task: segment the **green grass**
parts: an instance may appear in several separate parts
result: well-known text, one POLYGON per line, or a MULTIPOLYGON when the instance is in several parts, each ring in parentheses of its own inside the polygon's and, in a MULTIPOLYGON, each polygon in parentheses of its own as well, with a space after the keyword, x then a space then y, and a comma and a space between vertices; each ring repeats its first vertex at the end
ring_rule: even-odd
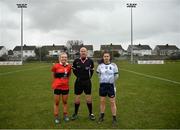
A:
MULTIPOLYGON (((111 124, 112 117, 111 114, 109 101, 107 97, 107 105, 105 115, 105 121, 100 125, 93 121, 88 120, 88 112, 84 94, 82 95, 79 113, 79 119, 75 121, 71 121, 67 123, 62 122, 62 125, 55 125, 53 121, 53 93, 51 89, 51 74, 50 69, 52 64, 44 63, 34 63, 30 64, 26 64, 22 66, 0 66, 0 128, 76 128, 113 128, 111 124)), ((117 91, 116 102, 117 100, 117 106, 118 128, 169 128, 173 129, 180 128, 180 84, 174 84, 170 82, 164 81, 158 79, 150 78, 138 75, 122 70, 120 68, 135 71, 141 73, 160 77, 180 82, 180 63, 169 63, 162 65, 138 65, 136 64, 132 65, 125 62, 117 62, 120 69, 120 77, 116 83, 117 91)), ((95 73, 92 79, 93 87, 93 110, 97 118, 99 114, 99 98, 98 93, 99 85, 97 76, 95 73)), ((74 110, 74 100, 73 83, 75 79, 74 75, 72 73, 70 85, 71 86, 68 103, 69 107, 69 115, 73 114, 74 110)), ((62 116, 62 105, 60 111, 62 116)))

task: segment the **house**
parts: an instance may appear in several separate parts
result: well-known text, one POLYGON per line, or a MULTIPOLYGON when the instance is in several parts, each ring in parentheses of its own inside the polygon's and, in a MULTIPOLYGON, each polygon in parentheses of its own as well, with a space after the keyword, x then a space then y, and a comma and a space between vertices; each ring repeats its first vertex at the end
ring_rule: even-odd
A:
POLYGON ((125 50, 123 49, 121 45, 115 45, 109 44, 111 45, 101 45, 100 50, 103 51, 116 51, 121 55, 123 55, 125 50))
POLYGON ((13 56, 13 50, 8 50, 8 54, 9 56, 13 56))
POLYGON ((0 46, 0 57, 4 55, 8 55, 8 51, 4 46, 0 46))
MULTIPOLYGON (((23 56, 24 58, 31 57, 35 57, 36 56, 35 52, 36 46, 30 46, 24 45, 23 48, 23 56)), ((20 57, 21 55, 21 46, 16 46, 13 50, 14 57, 15 56, 20 57)))
POLYGON ((178 47, 174 45, 170 45, 166 44, 167 45, 157 45, 154 49, 155 56, 156 55, 161 55, 168 56, 172 54, 173 53, 179 52, 179 48, 178 47))
POLYGON ((152 55, 152 48, 148 45, 144 45, 138 44, 140 45, 129 45, 127 51, 130 56, 131 52, 131 49, 133 49, 133 55, 141 56, 148 55, 152 55))
POLYGON ((93 57, 93 45, 73 45, 71 49, 69 55, 70 53, 71 57, 72 59, 74 54, 75 55, 77 56, 73 58, 79 57, 80 48, 83 47, 87 48, 88 52, 88 57, 93 57))
POLYGON ((63 45, 57 45, 53 44, 53 45, 42 46, 42 50, 44 50, 48 51, 48 56, 52 57, 56 57, 60 55, 59 54, 62 52, 65 52, 67 50, 65 46, 63 45))

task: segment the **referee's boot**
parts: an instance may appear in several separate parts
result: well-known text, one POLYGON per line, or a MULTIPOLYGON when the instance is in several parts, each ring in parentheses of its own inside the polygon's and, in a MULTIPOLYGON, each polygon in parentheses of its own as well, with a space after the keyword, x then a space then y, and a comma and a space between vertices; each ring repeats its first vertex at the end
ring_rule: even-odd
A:
POLYGON ((89 114, 89 119, 91 120, 95 120, 95 118, 94 114, 90 113, 92 114, 89 114))
POLYGON ((117 127, 117 120, 115 119, 112 120, 112 125, 113 127, 117 127))
POLYGON ((78 118, 77 114, 74 113, 71 118, 71 120, 76 120, 78 118))

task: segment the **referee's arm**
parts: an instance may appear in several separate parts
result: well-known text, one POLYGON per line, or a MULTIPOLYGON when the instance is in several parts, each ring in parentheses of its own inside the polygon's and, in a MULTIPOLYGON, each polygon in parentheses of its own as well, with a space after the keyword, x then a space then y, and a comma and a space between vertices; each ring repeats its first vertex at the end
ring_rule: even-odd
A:
POLYGON ((94 62, 92 61, 90 68, 91 77, 89 78, 91 78, 94 72, 94 62))
POLYGON ((73 63, 72 70, 73 68, 73 72, 76 77, 78 77, 77 67, 76 64, 76 59, 73 63))

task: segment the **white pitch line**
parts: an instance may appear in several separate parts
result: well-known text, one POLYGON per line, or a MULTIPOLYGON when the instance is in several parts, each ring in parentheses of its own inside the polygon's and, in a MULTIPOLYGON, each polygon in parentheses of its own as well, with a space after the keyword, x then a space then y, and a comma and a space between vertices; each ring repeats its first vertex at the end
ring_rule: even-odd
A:
POLYGON ((35 67, 32 68, 20 70, 12 71, 8 72, 0 73, 0 76, 5 75, 6 75, 19 72, 27 71, 36 69, 48 67, 49 66, 42 66, 38 67, 34 68, 35 67))
POLYGON ((137 72, 130 70, 124 69, 120 69, 124 71, 125 71, 139 75, 146 77, 157 79, 169 82, 176 84, 180 84, 180 82, 175 81, 164 78, 159 77, 145 74, 137 72))

